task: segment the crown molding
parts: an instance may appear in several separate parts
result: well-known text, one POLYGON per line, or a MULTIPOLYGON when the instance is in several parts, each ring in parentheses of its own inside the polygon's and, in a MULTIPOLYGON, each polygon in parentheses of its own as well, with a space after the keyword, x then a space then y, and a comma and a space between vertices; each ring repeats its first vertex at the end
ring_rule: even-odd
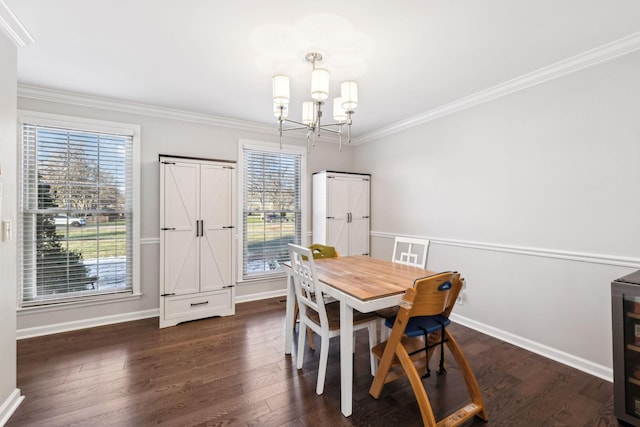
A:
POLYGON ((18 47, 23 47, 29 44, 33 44, 35 42, 33 38, 5 3, 3 0, 0 0, 0 30, 18 47))
POLYGON ((640 49, 640 32, 639 32, 593 49, 505 82, 407 119, 354 139, 353 144, 357 145, 376 140, 457 112, 533 86, 600 63, 628 54, 640 49))
POLYGON ((255 122, 227 118, 175 109, 166 108, 95 96, 25 85, 18 85, 18 97, 80 106, 84 107, 110 110, 141 115, 163 118, 216 126, 273 134, 277 134, 277 129, 273 126, 255 122))
MULTIPOLYGON (((399 122, 353 139, 351 146, 356 146, 385 137, 495 99, 594 65, 640 50, 640 32, 639 32, 524 75, 399 122)), ((18 85, 18 97, 69 104, 92 108, 97 108, 156 117, 264 133, 271 135, 278 135, 277 129, 273 126, 261 123, 228 118, 113 99, 25 85, 18 85)), ((13 15, 0 0, 0 23, 4 30, 5 22, 3 18, 6 10, 13 18, 13 15)), ((26 39, 33 41, 25 29, 26 39)), ((12 40, 24 40, 25 36, 17 39, 12 36, 12 40)), ((305 139, 291 134, 294 139, 305 139)))

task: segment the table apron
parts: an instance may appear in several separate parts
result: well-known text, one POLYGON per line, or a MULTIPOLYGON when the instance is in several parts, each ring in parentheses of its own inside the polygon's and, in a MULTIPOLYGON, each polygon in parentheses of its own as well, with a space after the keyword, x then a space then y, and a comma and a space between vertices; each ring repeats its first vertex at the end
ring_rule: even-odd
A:
POLYGON ((361 312, 365 313, 392 307, 399 305, 404 293, 399 294, 386 297, 372 299, 367 301, 364 301, 339 290, 330 286, 325 284, 324 288, 324 292, 338 300, 344 302, 349 306, 361 312))

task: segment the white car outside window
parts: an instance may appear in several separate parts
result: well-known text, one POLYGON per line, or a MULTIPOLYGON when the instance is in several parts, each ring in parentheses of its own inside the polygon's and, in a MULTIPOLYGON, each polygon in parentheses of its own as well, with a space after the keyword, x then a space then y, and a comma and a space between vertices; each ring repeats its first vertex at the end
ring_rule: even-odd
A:
POLYGON ((72 226, 79 227, 85 225, 86 225, 86 219, 82 218, 66 217, 68 216, 61 215, 57 215, 53 218, 54 223, 56 226, 65 225, 65 226, 68 224, 72 226))

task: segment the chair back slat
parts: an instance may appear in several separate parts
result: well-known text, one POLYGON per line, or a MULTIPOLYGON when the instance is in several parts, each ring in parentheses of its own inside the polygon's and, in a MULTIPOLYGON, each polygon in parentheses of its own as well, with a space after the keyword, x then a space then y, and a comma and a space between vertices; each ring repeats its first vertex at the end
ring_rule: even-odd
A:
POLYGON ((426 268, 429 243, 430 240, 401 237, 395 237, 393 254, 392 255, 392 262, 424 268, 426 268))
POLYGON ((414 283, 414 287, 410 290, 416 294, 413 298, 410 317, 421 316, 430 316, 440 314, 448 316, 447 309, 454 304, 461 287, 459 273, 454 273, 448 272, 417 279, 414 283))
POLYGON ((291 272, 296 296, 301 313, 303 316, 308 308, 318 313, 322 326, 328 325, 328 318, 326 312, 322 285, 317 281, 316 276, 314 259, 310 249, 298 245, 288 244, 291 264, 291 272))

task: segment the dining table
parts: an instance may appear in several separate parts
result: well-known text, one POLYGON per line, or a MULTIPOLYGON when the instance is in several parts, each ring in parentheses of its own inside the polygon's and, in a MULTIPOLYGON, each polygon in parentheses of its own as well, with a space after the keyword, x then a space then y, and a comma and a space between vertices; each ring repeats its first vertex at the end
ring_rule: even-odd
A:
MULTIPOLYGON (((437 273, 421 268, 361 255, 354 256, 341 256, 333 258, 322 258, 314 260, 317 279, 324 287, 324 292, 340 302, 340 340, 341 412, 346 418, 352 414, 353 364, 353 309, 363 312, 371 312, 399 305, 406 290, 414 285, 414 280, 437 273)), ((287 287, 285 333, 285 354, 291 354, 293 343, 295 296, 290 264, 284 263, 287 274, 287 287)))

